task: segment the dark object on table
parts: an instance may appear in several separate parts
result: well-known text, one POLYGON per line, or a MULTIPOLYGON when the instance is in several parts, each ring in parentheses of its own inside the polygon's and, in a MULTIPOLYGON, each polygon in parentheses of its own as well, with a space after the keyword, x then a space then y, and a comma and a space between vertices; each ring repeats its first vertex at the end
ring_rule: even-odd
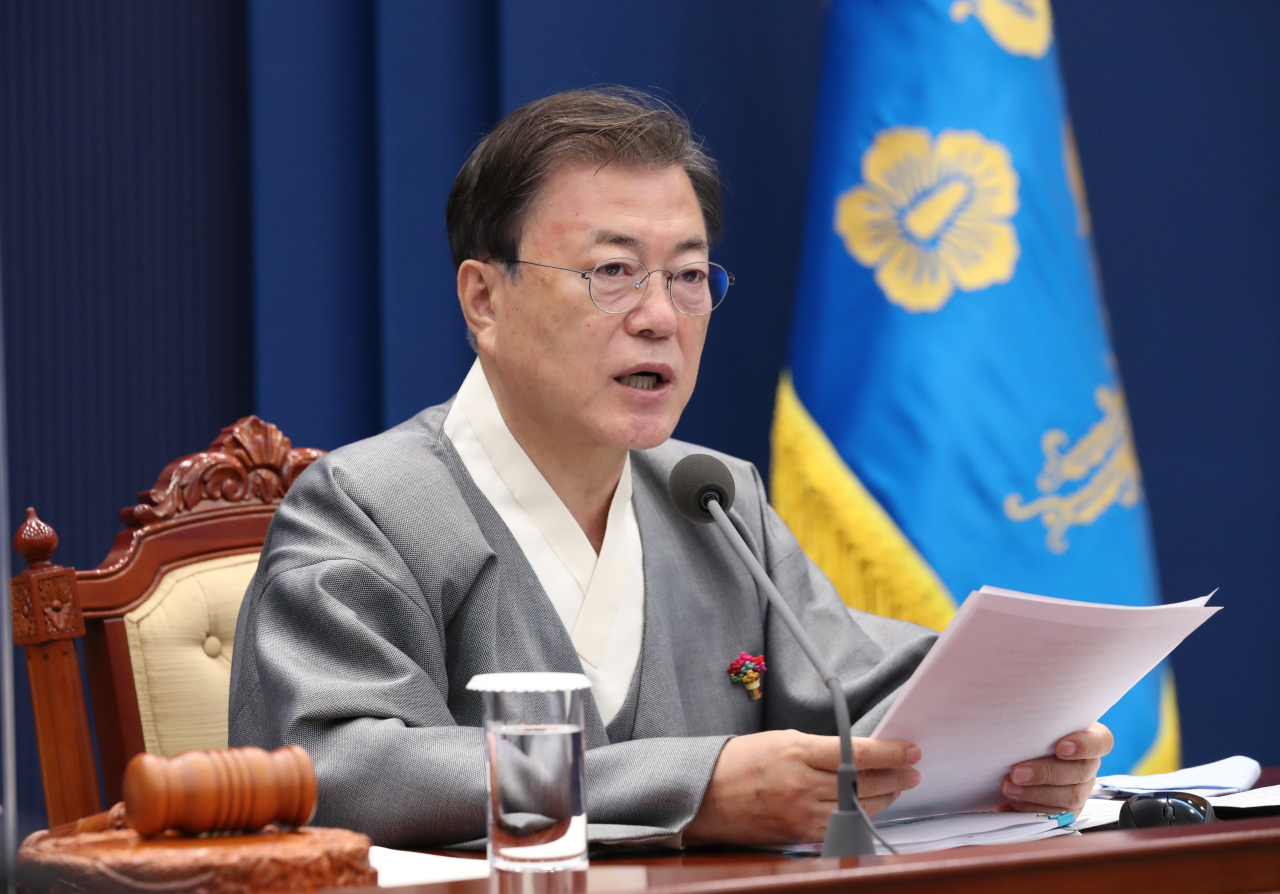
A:
POLYGON ((1202 796, 1181 792, 1165 791, 1137 795, 1128 799, 1122 807, 1119 816, 1119 825, 1121 829, 1153 828, 1208 823, 1217 821, 1212 806, 1202 796))

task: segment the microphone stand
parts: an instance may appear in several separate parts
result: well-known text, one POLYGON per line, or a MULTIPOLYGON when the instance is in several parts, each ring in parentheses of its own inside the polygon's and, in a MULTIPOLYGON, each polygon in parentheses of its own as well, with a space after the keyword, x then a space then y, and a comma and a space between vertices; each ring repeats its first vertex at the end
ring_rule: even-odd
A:
POLYGON ((722 508, 717 494, 713 491, 703 496, 703 507, 709 512, 799 644, 831 692, 840 741, 841 762, 837 771, 837 808, 831 812, 822 851, 822 857, 843 857, 875 854, 872 825, 856 797, 857 769, 853 759, 851 724, 848 708, 839 679, 774 585, 722 508))

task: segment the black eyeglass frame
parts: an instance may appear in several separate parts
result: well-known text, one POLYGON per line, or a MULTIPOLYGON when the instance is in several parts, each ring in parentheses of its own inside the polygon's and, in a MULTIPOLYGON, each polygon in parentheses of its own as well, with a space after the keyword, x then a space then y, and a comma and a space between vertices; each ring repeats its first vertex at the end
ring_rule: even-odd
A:
POLYGON ((622 257, 604 259, 588 271, 517 259, 493 259, 499 263, 522 264, 576 273, 588 282, 589 297, 593 305, 602 312, 613 315, 627 313, 636 307, 647 293, 648 283, 654 273, 667 273, 665 286, 673 306, 679 313, 693 317, 706 316, 722 304, 729 288, 735 284, 737 278, 720 264, 708 261, 697 261, 688 263, 673 271, 662 268, 650 270, 641 262, 634 258, 622 257), (704 313, 694 314, 684 310, 675 302, 672 292, 672 282, 682 269, 699 264, 713 266, 724 272, 726 279, 725 293, 704 313), (639 292, 634 303, 626 308, 619 310, 606 310, 597 303, 591 290, 592 278, 594 274, 601 266, 620 261, 636 264, 646 271, 645 276, 633 284, 639 292))

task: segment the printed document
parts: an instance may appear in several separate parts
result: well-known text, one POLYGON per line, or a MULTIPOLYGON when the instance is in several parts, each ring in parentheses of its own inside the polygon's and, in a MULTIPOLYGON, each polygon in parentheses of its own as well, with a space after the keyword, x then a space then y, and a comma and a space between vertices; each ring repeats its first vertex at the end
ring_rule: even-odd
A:
POLYGON ((1071 601, 984 587, 968 597, 873 733, 873 738, 907 740, 921 747, 921 783, 876 817, 877 824, 915 817, 990 810, 1003 802, 1000 783, 1016 762, 1050 754, 1059 737, 1088 727, 1219 608, 1206 606, 1211 595, 1179 604, 1133 607, 1071 601))

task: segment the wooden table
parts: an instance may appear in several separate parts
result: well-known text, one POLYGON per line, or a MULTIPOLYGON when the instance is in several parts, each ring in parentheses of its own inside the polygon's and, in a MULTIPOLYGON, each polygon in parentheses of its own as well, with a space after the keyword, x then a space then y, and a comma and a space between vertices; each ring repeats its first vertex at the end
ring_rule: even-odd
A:
MULTIPOLYGON (((491 879, 367 891, 395 891, 401 894, 693 894, 833 894, 837 892, 893 892, 899 894, 931 892, 999 894, 1006 892, 1094 894, 1137 894, 1280 892, 1280 816, 1164 829, 1102 831, 1010 845, 971 847, 921 854, 834 860, 725 850, 692 850, 674 854, 594 858, 587 872, 535 874, 498 873, 491 879)), ((1258 785, 1280 783, 1280 769, 1270 768, 1258 785)))

